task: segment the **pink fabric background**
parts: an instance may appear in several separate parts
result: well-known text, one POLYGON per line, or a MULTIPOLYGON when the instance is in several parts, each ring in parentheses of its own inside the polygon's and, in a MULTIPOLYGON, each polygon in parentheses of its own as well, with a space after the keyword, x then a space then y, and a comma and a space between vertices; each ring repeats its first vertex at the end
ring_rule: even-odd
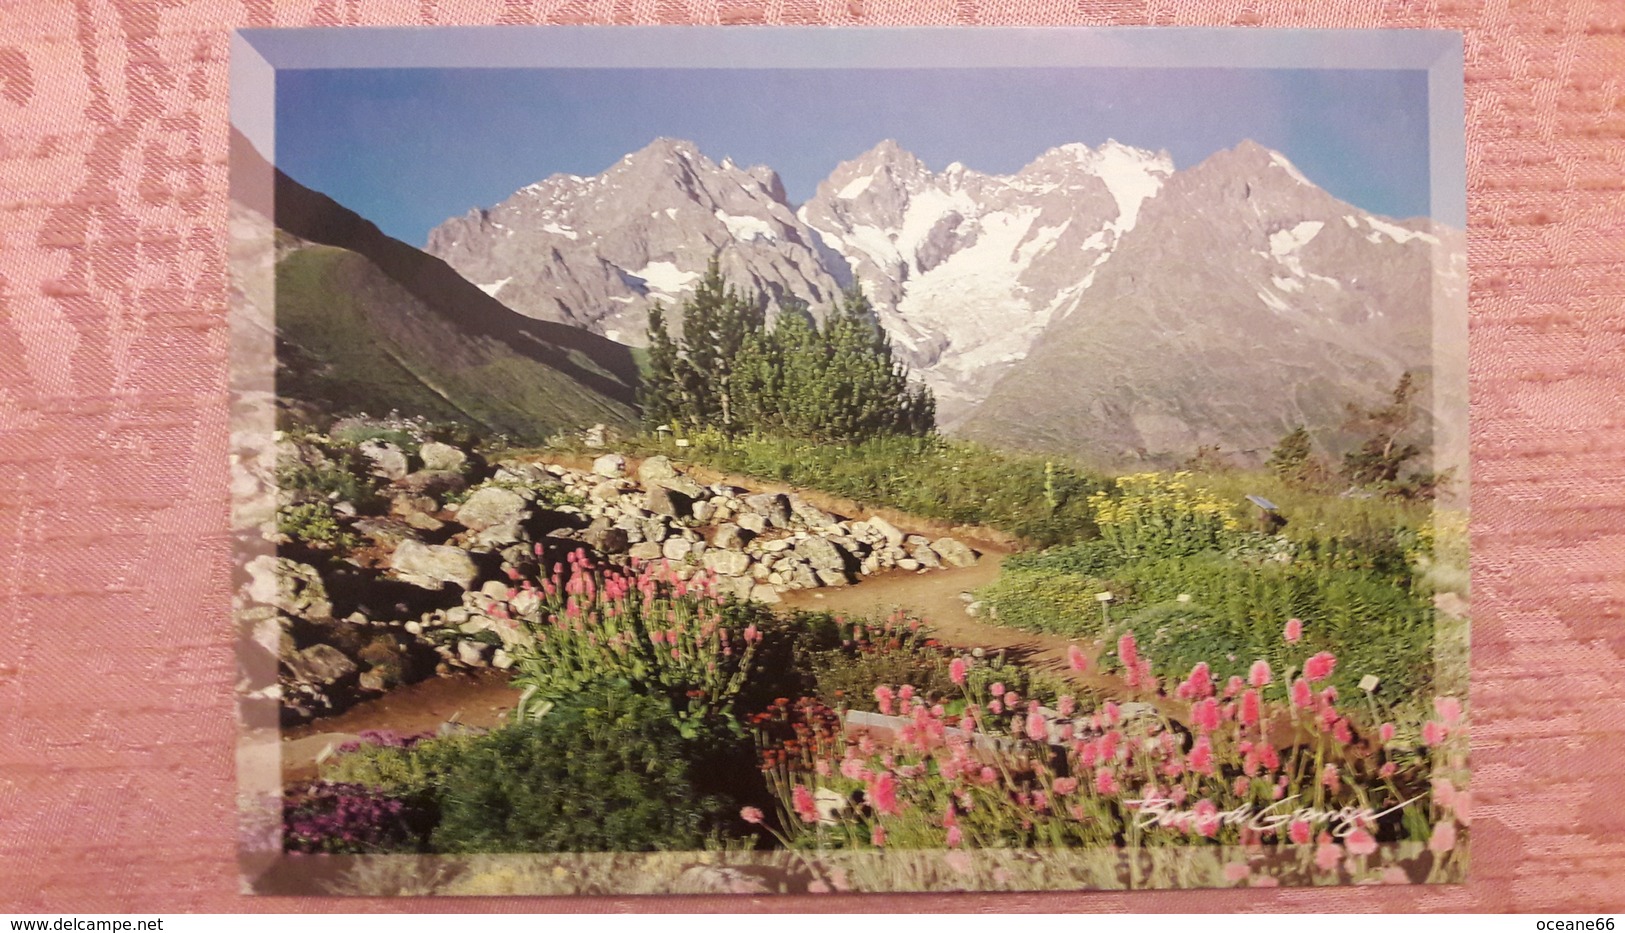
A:
POLYGON ((1625 482, 1625 44, 1625 3, 1612 0, 956 0, 245 0, 18 0, 0 6, 0 911, 898 909, 1137 911, 1280 910, 1625 910, 1625 482), (228 29, 238 26, 547 23, 1006 24, 1065 25, 1143 24, 1449 28, 1465 30, 1472 276, 1475 808, 1472 881, 1467 886, 1068 895, 781 899, 292 901, 238 896, 234 856, 233 665, 228 619, 225 261, 228 29))

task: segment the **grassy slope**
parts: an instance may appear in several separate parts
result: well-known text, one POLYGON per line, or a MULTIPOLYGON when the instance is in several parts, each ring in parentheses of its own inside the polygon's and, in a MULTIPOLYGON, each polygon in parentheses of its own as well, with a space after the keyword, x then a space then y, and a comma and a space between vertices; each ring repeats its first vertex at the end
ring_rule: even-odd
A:
MULTIPOLYGON (((523 438, 543 438, 562 428, 597 422, 629 425, 636 416, 628 404, 588 386, 575 376, 514 348, 527 335, 520 323, 511 342, 463 328, 407 291, 360 254, 330 246, 306 246, 291 251, 278 263, 277 325, 283 369, 279 374, 279 394, 318 404, 336 414, 364 411, 379 415, 393 409, 438 420, 457 420, 523 438)), ((590 363, 556 350, 574 368, 586 369, 590 363)))

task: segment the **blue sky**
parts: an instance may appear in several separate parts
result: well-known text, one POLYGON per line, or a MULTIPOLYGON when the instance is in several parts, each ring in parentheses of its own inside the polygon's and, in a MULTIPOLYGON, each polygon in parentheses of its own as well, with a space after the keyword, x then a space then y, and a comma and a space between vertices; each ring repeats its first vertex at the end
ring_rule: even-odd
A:
POLYGON ((404 241, 421 246, 431 228, 451 216, 500 202, 520 187, 555 173, 596 174, 660 135, 691 140, 710 157, 777 169, 793 203, 806 199, 836 165, 891 137, 937 170, 956 160, 982 172, 1013 173, 1048 148, 1073 141, 1095 146, 1109 138, 1148 149, 1167 149, 1180 169, 1249 138, 1285 154, 1316 184, 1369 212, 1402 218, 1429 214, 1427 73, 1408 70, 1348 70, 1095 68, 807 70, 681 68, 677 69, 370 69, 282 70, 277 73, 277 164, 293 178, 338 200, 404 241))

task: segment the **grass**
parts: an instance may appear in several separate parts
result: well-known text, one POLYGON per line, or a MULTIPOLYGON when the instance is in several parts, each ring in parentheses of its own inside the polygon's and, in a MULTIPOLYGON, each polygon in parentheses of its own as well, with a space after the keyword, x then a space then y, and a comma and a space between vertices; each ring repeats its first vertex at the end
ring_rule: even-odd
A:
MULTIPOLYGON (((277 317, 280 395, 319 406, 332 415, 397 412, 441 422, 465 422, 482 430, 540 442, 561 430, 595 422, 626 426, 636 417, 631 408, 537 358, 516 352, 515 344, 487 336, 470 335, 436 309, 428 307, 357 253, 332 247, 312 246, 292 251, 277 264, 277 317)), ((515 331, 514 342, 525 338, 523 331, 515 331)))

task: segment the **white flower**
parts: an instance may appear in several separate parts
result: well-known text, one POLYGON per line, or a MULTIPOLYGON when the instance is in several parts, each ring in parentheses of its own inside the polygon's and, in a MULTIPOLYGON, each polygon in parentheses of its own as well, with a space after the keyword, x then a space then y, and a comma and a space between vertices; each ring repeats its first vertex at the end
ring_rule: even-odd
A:
POLYGON ((1104 603, 1112 601, 1114 597, 1112 593, 1108 592, 1100 592, 1095 595, 1095 599, 1099 602, 1104 603))

